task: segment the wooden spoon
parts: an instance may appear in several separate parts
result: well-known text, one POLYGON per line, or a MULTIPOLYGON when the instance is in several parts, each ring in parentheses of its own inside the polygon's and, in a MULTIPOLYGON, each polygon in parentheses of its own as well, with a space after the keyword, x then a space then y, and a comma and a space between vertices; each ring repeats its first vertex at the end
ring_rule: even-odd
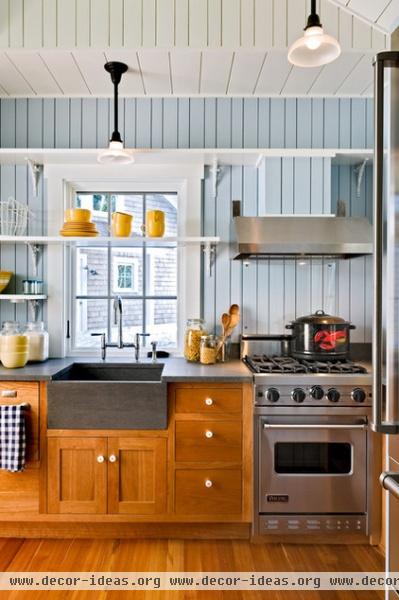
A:
POLYGON ((237 304, 233 304, 230 306, 229 313, 230 315, 237 314, 239 315, 240 311, 239 305, 237 304))
POLYGON ((226 332, 230 325, 230 322, 231 318, 229 314, 225 313, 223 313, 221 319, 222 326, 223 330, 223 337, 226 337, 226 332))
POLYGON ((235 328, 238 324, 240 320, 240 314, 238 313, 233 313, 230 317, 230 322, 225 334, 227 338, 229 336, 230 336, 235 328))

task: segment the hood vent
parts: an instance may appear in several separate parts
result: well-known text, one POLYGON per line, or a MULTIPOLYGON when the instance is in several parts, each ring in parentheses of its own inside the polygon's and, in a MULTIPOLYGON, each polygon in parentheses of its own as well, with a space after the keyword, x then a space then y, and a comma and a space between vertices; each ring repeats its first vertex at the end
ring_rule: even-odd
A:
POLYGON ((372 226, 367 218, 359 217, 313 216, 277 216, 272 215, 264 217, 244 217, 238 216, 234 218, 236 240, 233 257, 238 260, 263 258, 271 258, 324 256, 344 258, 350 258, 372 254, 373 249, 372 234, 372 226))

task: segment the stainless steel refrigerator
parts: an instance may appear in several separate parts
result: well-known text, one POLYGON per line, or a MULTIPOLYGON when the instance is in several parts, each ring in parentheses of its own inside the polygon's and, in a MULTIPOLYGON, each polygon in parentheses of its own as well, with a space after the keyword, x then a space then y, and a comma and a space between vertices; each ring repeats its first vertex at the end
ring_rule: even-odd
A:
MULTIPOLYGON (((374 299, 373 354, 374 383, 373 396, 373 429, 385 435, 387 443, 387 470, 381 474, 380 482, 387 491, 386 506, 386 544, 387 554, 386 570, 390 572, 399 572, 399 51, 377 53, 374 63, 375 89, 375 138, 374 161, 374 299)), ((399 589, 386 591, 388 600, 399 600, 399 589)))

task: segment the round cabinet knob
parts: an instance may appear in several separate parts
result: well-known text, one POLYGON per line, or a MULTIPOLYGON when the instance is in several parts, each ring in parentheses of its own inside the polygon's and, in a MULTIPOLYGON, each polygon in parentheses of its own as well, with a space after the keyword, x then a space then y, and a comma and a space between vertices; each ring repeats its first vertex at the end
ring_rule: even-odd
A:
POLYGON ((292 399, 297 403, 301 403, 305 401, 306 395, 305 391, 301 388, 296 388, 292 391, 291 395, 292 399))
POLYGON ((213 486, 213 482, 211 480, 207 479, 206 481, 205 479, 205 487, 210 488, 213 486))
POLYGON ((362 403, 364 402, 366 398, 366 394, 364 390, 361 388, 354 388, 351 394, 352 399, 356 402, 358 403, 362 403))
POLYGON ((208 438, 208 439, 213 437, 213 435, 214 435, 212 431, 208 430, 205 433, 206 438, 208 438))
POLYGON ((105 457, 103 455, 99 455, 98 457, 97 455, 97 462, 100 463, 104 463, 105 461, 105 457))
POLYGON ((265 396, 268 401, 274 403, 278 402, 280 395, 279 391, 275 388, 274 389, 273 387, 266 390, 265 396))
POLYGON ((322 387, 320 386, 313 386, 310 391, 310 393, 311 397, 315 400, 321 400, 324 396, 324 391, 322 387))
POLYGON ((109 462, 111 463, 115 463, 117 461, 117 457, 116 456, 112 454, 112 455, 109 456, 109 462))
POLYGON ((205 403, 208 407, 209 406, 213 405, 213 401, 212 398, 207 398, 205 399, 205 403))
POLYGON ((330 388, 327 393, 327 397, 330 402, 336 403, 338 402, 340 398, 340 394, 338 390, 334 388, 330 388))

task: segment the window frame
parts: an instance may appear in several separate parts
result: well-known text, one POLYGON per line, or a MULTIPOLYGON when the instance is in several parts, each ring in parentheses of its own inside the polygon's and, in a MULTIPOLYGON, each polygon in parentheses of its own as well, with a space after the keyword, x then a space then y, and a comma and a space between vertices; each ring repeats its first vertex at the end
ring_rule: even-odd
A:
MULTIPOLYGON (((197 237, 202 235, 202 196, 204 173, 203 161, 178 164, 168 161, 168 151, 158 151, 152 164, 138 164, 119 166, 87 164, 45 164, 43 174, 47 182, 48 209, 47 214, 47 235, 57 236, 63 220, 63 211, 71 206, 71 200, 76 190, 102 189, 106 191, 134 191, 161 192, 167 189, 178 194, 178 237, 197 237)), ((46 304, 48 325, 50 336, 50 358, 62 358, 66 356, 100 357, 100 353, 86 350, 72 353, 70 346, 70 299, 71 290, 67 287, 70 280, 70 244, 56 244, 51 246, 51 251, 45 254, 48 276, 48 300, 46 304)), ((201 279, 203 256, 201 244, 179 245, 178 250, 179 269, 178 280, 178 344, 175 352, 171 351, 171 355, 182 356, 185 323, 189 317, 202 314, 201 287, 201 279)), ((113 357, 113 349, 109 349, 107 356, 113 357)))
MULTIPOLYGON (((69 313, 70 317, 70 334, 69 351, 71 355, 79 354, 90 350, 76 344, 74 325, 77 319, 77 300, 97 300, 110 302, 117 293, 124 300, 134 300, 142 303, 142 310, 143 322, 141 331, 147 332, 147 302, 151 300, 176 301, 177 323, 176 346, 164 346, 166 351, 177 352, 179 344, 179 306, 178 299, 179 261, 179 252, 176 253, 177 263, 177 271, 176 294, 170 295, 147 294, 146 287, 147 263, 151 262, 151 255, 147 255, 144 248, 140 246, 139 249, 142 253, 143 261, 143 287, 141 293, 135 296, 132 292, 125 290, 113 293, 112 288, 113 281, 112 276, 112 250, 119 247, 112 245, 112 237, 109 243, 97 248, 106 250, 108 267, 108 278, 107 294, 93 295, 77 293, 76 285, 77 247, 72 247, 70 253, 70 280, 72 293, 68 300, 70 305, 69 313)), ((87 190, 75 189, 70 200, 73 207, 77 195, 91 195, 96 194, 111 195, 115 193, 121 194, 129 194, 143 196, 143 219, 146 211, 146 195, 175 195, 177 203, 177 228, 179 228, 179 198, 177 192, 168 190, 144 191, 127 189, 123 191, 107 190, 87 190)), ((110 318, 99 332, 106 331, 108 341, 111 337, 111 331, 110 318)), ((102 217, 106 214, 110 226, 111 210, 106 212, 96 211, 102 217)), ((155 242, 151 244, 151 248, 163 249, 167 248, 155 242)), ((143 339, 143 346, 145 346, 146 339, 143 339)), ((122 351, 118 350, 117 355, 122 351)), ((178 248, 174 244, 173 248, 178 248)))
POLYGON ((115 293, 122 293, 138 294, 139 289, 138 266, 138 259, 131 257, 131 258, 120 256, 114 256, 112 262, 113 281, 112 286, 112 291, 115 293), (131 276, 131 280, 132 284, 130 287, 119 287, 118 284, 119 274, 118 270, 120 266, 128 267, 132 268, 131 276))

